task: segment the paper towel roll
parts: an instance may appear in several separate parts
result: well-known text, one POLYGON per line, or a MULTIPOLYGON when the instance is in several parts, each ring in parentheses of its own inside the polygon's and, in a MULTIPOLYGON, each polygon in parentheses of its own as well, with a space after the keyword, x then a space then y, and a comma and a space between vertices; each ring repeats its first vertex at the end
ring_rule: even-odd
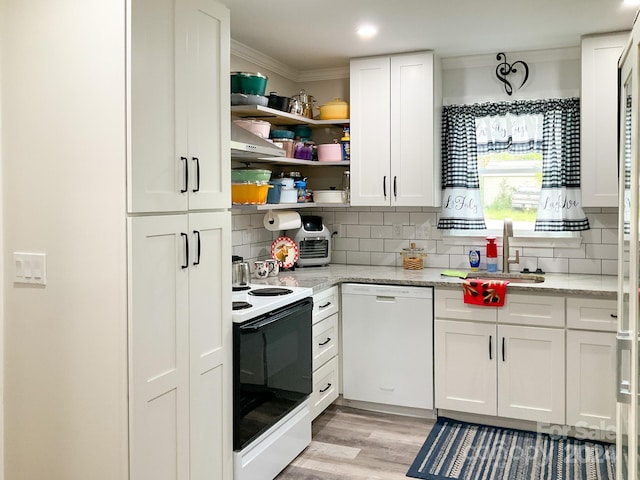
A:
POLYGON ((263 222, 265 228, 270 231, 276 231, 293 229, 301 227, 301 217, 297 211, 285 210, 280 211, 269 211, 265 216, 263 222))

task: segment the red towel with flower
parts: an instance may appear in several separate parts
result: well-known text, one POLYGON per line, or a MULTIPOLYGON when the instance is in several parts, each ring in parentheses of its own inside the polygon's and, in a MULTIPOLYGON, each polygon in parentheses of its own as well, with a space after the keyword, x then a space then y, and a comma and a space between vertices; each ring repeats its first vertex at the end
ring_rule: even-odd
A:
POLYGON ((488 279, 472 278, 463 280, 464 303, 485 306, 503 306, 505 301, 506 289, 509 281, 488 279))

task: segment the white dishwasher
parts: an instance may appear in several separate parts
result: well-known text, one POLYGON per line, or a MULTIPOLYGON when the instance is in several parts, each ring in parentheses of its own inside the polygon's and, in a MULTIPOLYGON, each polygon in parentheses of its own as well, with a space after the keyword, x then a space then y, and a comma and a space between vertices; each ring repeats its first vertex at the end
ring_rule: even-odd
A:
POLYGON ((343 398, 351 400, 425 409, 433 409, 433 287, 422 287, 344 283, 342 287, 342 318, 343 398))

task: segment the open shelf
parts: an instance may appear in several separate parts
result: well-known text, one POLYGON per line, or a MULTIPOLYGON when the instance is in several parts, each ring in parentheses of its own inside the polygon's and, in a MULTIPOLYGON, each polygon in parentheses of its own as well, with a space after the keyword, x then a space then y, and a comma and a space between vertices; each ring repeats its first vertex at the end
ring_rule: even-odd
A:
POLYGON ((322 120, 312 119, 267 107, 256 105, 239 105, 231 107, 231 114, 243 118, 247 117, 266 120, 278 125, 299 125, 320 126, 347 125, 350 123, 350 119, 326 120, 322 120))
POLYGON ((281 203, 277 204, 244 205, 236 204, 232 205, 232 209, 238 209, 258 211, 278 210, 287 209, 314 208, 336 208, 349 207, 351 204, 339 203, 281 203))
POLYGON ((281 157, 262 157, 264 158, 238 159, 231 158, 232 162, 245 164, 256 163, 265 163, 283 165, 296 165, 301 166, 324 167, 333 166, 342 167, 346 167, 350 165, 350 161, 324 162, 281 157))

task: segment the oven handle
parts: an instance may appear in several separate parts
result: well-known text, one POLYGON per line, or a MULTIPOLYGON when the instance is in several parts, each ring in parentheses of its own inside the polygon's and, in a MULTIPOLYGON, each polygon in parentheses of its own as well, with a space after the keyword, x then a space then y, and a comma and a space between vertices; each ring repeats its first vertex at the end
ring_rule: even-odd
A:
POLYGON ((299 306, 293 309, 289 309, 276 313, 278 314, 267 314, 267 316, 256 320, 255 321, 239 327, 240 330, 249 331, 253 332, 259 330, 287 317, 294 313, 304 309, 304 306, 299 306))
POLYGON ((255 331, 256 331, 271 324, 272 324, 277 321, 280 320, 280 317, 271 317, 252 324, 246 325, 240 327, 240 330, 255 331))

